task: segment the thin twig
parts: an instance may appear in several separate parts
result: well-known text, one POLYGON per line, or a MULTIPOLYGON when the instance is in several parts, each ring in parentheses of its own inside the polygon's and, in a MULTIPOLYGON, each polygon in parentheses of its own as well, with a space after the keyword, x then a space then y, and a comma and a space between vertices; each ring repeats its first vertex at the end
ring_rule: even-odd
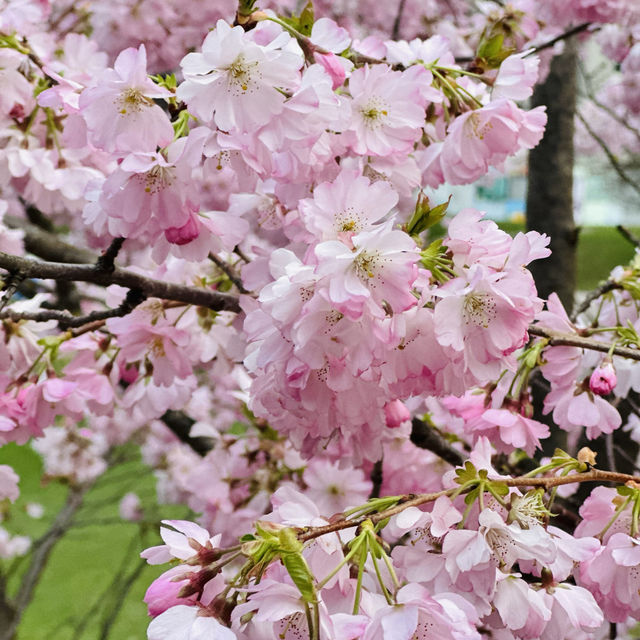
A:
POLYGON ((229 265, 219 258, 212 253, 209 253, 209 259, 217 265, 220 270, 222 270, 241 293, 248 293, 248 290, 244 287, 242 282, 240 278, 236 275, 229 265))
MULTIPOLYGON (((588 29, 593 23, 587 22, 576 26, 543 43, 532 48, 526 55, 529 56, 552 47, 557 43, 580 33, 588 29)), ((467 56, 462 57, 456 57, 456 63, 472 62, 474 58, 467 56)), ((599 30, 599 26, 592 30, 594 31, 599 30)))
POLYGON ((135 582, 147 566, 146 560, 139 560, 136 567, 118 587, 114 592, 114 602, 110 613, 103 618, 101 631, 100 640, 107 640, 112 627, 122 609, 123 604, 135 582))
POLYGON ((622 285, 620 283, 610 280, 609 280, 589 293, 577 308, 575 309, 570 318, 573 323, 580 314, 586 311, 592 303, 603 295, 613 290, 622 289, 622 285))
POLYGON ((11 271, 9 272, 9 276, 6 280, 3 296, 0 302, 0 313, 11 300, 16 291, 25 277, 19 269, 17 272, 11 271))
MULTIPOLYGON (((586 22, 578 25, 541 44, 534 47, 527 55, 532 55, 552 47, 557 43, 580 33, 588 29, 593 24, 590 22, 586 22)), ((593 30, 599 30, 599 26, 593 30)))
POLYGON ((581 121, 587 132, 601 148, 604 152, 611 165, 622 181, 629 185, 634 191, 640 195, 640 185, 633 180, 625 171, 617 159, 604 140, 593 130, 584 117, 579 111, 576 111, 576 117, 581 121))
POLYGON ((392 40, 396 40, 399 38, 401 22, 406 3, 406 0, 400 0, 395 18, 393 25, 391 37, 392 40))
POLYGON ((75 316, 64 310, 46 309, 35 312, 17 312, 10 309, 0 312, 0 318, 9 318, 15 322, 22 320, 29 320, 37 322, 44 322, 52 320, 57 320, 60 329, 78 328, 88 324, 102 326, 107 318, 122 317, 129 314, 132 310, 147 298, 140 290, 132 289, 127 292, 125 299, 118 307, 101 311, 95 311, 83 316, 75 316))
MULTIPOLYGON (((357 518, 340 520, 323 526, 299 529, 298 538, 302 543, 329 533, 333 533, 345 529, 360 526, 364 521, 369 520, 374 524, 381 522, 413 506, 418 506, 434 501, 443 496, 451 496, 461 488, 455 487, 440 492, 424 494, 410 494, 398 497, 398 502, 395 506, 372 515, 368 514, 357 518)), ((563 476, 550 476, 534 478, 521 477, 511 478, 499 478, 494 481, 510 487, 540 487, 546 490, 559 486, 576 483, 591 482, 610 482, 620 484, 631 482, 640 485, 640 477, 616 472, 594 469, 584 473, 576 473, 563 476)))
POLYGON ((626 239, 632 244, 636 247, 640 247, 640 238, 639 238, 623 225, 617 225, 616 228, 621 234, 626 239))

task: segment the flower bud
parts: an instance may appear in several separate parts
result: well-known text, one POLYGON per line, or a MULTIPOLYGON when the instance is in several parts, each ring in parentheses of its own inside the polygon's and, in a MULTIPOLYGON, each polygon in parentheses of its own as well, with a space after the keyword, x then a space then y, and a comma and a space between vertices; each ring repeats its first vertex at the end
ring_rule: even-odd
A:
POLYGON ((195 216, 190 216, 190 217, 186 224, 181 227, 172 227, 165 230, 165 236, 168 242, 179 245, 187 244, 199 236, 200 230, 198 222, 195 216))
POLYGON ((387 403, 384 407, 385 418, 387 427, 392 428, 396 428, 402 425, 406 421, 411 420, 411 414, 404 404, 399 400, 395 400, 387 403))
POLYGON ((607 395, 615 388, 617 381, 615 370, 610 359, 604 359, 601 363, 593 372, 590 378, 589 385, 592 392, 598 395, 607 395))

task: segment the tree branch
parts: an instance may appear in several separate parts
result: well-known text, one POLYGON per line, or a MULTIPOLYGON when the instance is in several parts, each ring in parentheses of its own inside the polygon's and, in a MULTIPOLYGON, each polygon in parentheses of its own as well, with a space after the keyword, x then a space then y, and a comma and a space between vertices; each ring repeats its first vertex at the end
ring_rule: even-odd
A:
POLYGON ((146 297, 140 290, 132 289, 127 292, 125 300, 116 308, 99 311, 95 311, 83 316, 75 316, 64 310, 47 309, 34 312, 19 312, 9 309, 0 311, 0 318, 9 318, 16 322, 22 320, 31 320, 37 322, 44 322, 55 319, 62 330, 81 327, 90 323, 97 323, 101 327, 106 319, 114 317, 122 317, 130 313, 133 309, 144 301, 146 297))
POLYGON ((612 280, 608 280, 588 294, 579 306, 575 309, 570 318, 573 323, 579 315, 588 309, 592 302, 607 293, 613 290, 622 289, 622 285, 612 280))
POLYGON ((17 217, 6 215, 3 220, 10 229, 20 229, 24 231, 24 243, 26 251, 49 261, 79 264, 88 264, 97 262, 98 256, 90 250, 76 247, 61 240, 52 233, 45 231, 33 224, 17 217))
POLYGON ((195 420, 183 412, 174 410, 168 410, 162 415, 161 420, 178 438, 182 442, 192 448, 194 452, 201 456, 205 456, 212 448, 212 439, 205 437, 191 437, 189 434, 191 428, 195 422, 195 420))
POLYGON ((626 240, 627 240, 636 247, 640 247, 640 239, 633 234, 629 229, 622 225, 617 225, 616 228, 626 240))
POLYGON ((106 272, 93 265, 82 265, 66 263, 41 262, 0 252, 0 267, 12 273, 21 272, 25 278, 50 279, 64 281, 82 281, 104 286, 116 284, 129 289, 136 289, 146 296, 187 303, 209 308, 218 311, 228 311, 239 312, 240 308, 237 297, 209 289, 193 287, 156 280, 121 268, 114 268, 112 272, 106 272))
POLYGON ((248 293, 248 291, 243 285, 242 281, 236 274, 231 267, 222 260, 210 252, 208 257, 219 269, 225 273, 230 280, 238 289, 242 293, 248 293))
POLYGON ((604 152, 611 165, 622 181, 629 185, 640 196, 640 185, 633 180, 625 171, 615 156, 606 143, 591 127, 579 111, 576 111, 576 116, 585 128, 586 131, 601 148, 604 152))
POLYGON ((118 237, 113 240, 108 248, 101 255, 96 262, 96 268, 104 272, 112 273, 115 268, 115 260, 125 240, 125 237, 118 237))
MULTIPOLYGON (((368 514, 352 519, 344 519, 318 527, 307 527, 299 530, 298 538, 302 543, 311 540, 326 534, 361 525, 365 520, 370 520, 374 525, 403 511, 410 507, 422 505, 434 501, 443 496, 450 496, 458 492, 461 487, 454 487, 440 492, 424 494, 408 494, 400 497, 397 505, 374 514, 368 514)), ((564 476, 550 476, 535 478, 520 477, 512 478, 499 478, 494 481, 510 487, 541 487, 546 490, 562 485, 587 482, 610 482, 620 484, 625 484, 629 482, 640 484, 640 477, 616 472, 593 469, 584 473, 576 473, 564 476)))
POLYGON ((400 0, 395 18, 392 29, 391 39, 396 40, 399 38, 401 22, 406 3, 406 0, 400 0))
POLYGON ((412 429, 410 439, 413 444, 420 448, 428 450, 434 453, 442 459, 454 466, 459 466, 463 464, 464 460, 463 455, 429 425, 415 416, 412 420, 412 429))
POLYGON ((586 22, 578 25, 539 45, 534 47, 527 55, 532 55, 552 47, 557 43, 580 33, 588 29, 593 24, 590 22, 586 22))
POLYGON ((548 339, 551 346, 573 346, 604 353, 609 353, 634 360, 640 360, 640 349, 636 349, 627 347, 614 347, 610 344, 597 341, 597 340, 570 334, 563 334, 542 328, 538 325, 530 325, 528 329, 529 334, 548 339))

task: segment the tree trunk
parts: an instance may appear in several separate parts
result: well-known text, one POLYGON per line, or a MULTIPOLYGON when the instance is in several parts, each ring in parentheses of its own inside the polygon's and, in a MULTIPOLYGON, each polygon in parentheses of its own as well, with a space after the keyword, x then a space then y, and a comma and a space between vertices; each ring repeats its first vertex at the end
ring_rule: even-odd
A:
POLYGON ((576 69, 577 57, 575 43, 570 39, 565 44, 564 52, 552 60, 550 73, 544 82, 536 86, 532 99, 533 106, 546 105, 548 121, 544 137, 538 146, 530 151, 526 218, 527 228, 550 235, 552 255, 547 259, 534 262, 531 267, 540 296, 545 299, 555 290, 568 312, 572 311, 576 281, 576 263, 577 231, 573 216, 573 176, 574 154, 573 141, 576 104, 576 69))
MULTIPOLYGON (((543 260, 536 261, 529 267, 535 279, 539 296, 545 300, 552 292, 556 292, 569 314, 572 312, 576 281, 576 261, 577 233, 573 213, 574 120, 577 93, 576 80, 577 58, 575 43, 570 38, 565 44, 564 52, 552 60, 549 74, 544 82, 535 87, 532 99, 532 106, 546 105, 548 120, 544 136, 539 145, 530 151, 526 218, 527 228, 550 235, 552 255, 543 260)), ((543 402, 547 392, 541 386, 534 384, 532 390, 535 418, 552 426, 551 435, 543 444, 543 450, 546 455, 551 455, 556 447, 567 449, 567 433, 553 426, 551 417, 542 415, 543 402)))

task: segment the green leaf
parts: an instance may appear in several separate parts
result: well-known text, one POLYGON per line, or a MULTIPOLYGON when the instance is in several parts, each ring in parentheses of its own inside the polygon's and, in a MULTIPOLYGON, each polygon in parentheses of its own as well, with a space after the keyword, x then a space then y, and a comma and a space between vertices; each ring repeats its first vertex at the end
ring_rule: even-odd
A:
POLYGON ((240 436, 244 436, 247 432, 250 427, 246 424, 238 421, 234 421, 231 425, 227 431, 228 434, 233 435, 240 436))
POLYGON ((306 36, 310 36, 313 27, 314 21, 314 13, 313 2, 309 0, 301 12, 298 19, 299 23, 298 31, 299 31, 306 36))
POLYGON ((505 59, 514 52, 513 48, 504 45, 505 36, 504 32, 499 32, 491 31, 489 35, 481 39, 477 52, 477 59, 487 68, 493 69, 498 68, 505 59))
POLYGON ((504 34, 498 33, 487 39, 482 39, 477 50, 477 56, 486 60, 492 59, 499 55, 504 43, 504 34))
POLYGON ((476 481, 478 480, 478 473, 476 469, 472 463, 468 459, 465 464, 463 469, 456 469, 456 483, 463 485, 469 482, 476 481))
POLYGON ((313 577, 305 560, 301 554, 293 553, 283 553, 281 556, 283 563, 292 580, 300 592, 302 597, 306 602, 311 603, 316 602, 316 596, 313 581, 313 577))
POLYGON ((477 486, 473 489, 465 494, 464 500, 465 504, 470 505, 476 500, 478 499, 480 494, 481 488, 480 486, 477 486))
POLYGON ((501 482, 497 481, 491 481, 486 484, 486 489, 499 496, 504 497, 509 494, 509 487, 505 484, 501 482))
POLYGON ((418 235, 442 220, 447 210, 452 196, 450 195, 447 201, 432 208, 431 209, 429 199, 421 193, 417 201, 413 216, 407 225, 407 232, 411 235, 418 235))

